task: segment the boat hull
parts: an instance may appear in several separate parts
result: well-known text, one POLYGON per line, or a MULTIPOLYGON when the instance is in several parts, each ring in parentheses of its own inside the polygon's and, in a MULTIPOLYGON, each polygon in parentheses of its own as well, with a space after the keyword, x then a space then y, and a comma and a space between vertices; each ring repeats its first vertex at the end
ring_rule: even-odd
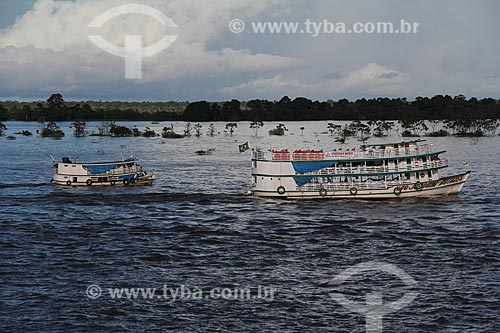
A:
POLYGON ((154 181, 154 175, 149 175, 134 179, 122 179, 99 181, 92 181, 90 177, 86 178, 80 176, 78 182, 72 182, 68 180, 64 179, 59 180, 55 179, 52 180, 52 184, 60 186, 71 187, 79 187, 102 186, 151 186, 154 181))
POLYGON ((462 174, 441 178, 439 180, 420 183, 406 184, 388 187, 387 189, 356 189, 355 191, 351 189, 335 190, 320 189, 304 191, 297 190, 293 191, 286 191, 281 194, 276 191, 251 190, 252 194, 259 197, 290 199, 392 199, 397 198, 420 197, 455 195, 460 193, 465 183, 468 179, 470 171, 462 174))

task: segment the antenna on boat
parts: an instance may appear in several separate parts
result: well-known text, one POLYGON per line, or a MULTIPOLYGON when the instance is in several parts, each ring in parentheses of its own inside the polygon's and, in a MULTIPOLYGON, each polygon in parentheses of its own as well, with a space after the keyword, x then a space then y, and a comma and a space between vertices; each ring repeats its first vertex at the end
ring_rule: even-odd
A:
POLYGON ((122 161, 124 161, 124 158, 123 151, 126 147, 126 145, 120 145, 121 157, 122 161))

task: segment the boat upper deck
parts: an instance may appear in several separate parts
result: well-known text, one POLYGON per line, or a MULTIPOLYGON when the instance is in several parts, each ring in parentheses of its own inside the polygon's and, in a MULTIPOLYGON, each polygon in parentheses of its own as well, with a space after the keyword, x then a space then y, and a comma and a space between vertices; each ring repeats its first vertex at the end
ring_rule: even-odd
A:
POLYGON ((286 149, 280 150, 262 151, 258 149, 252 152, 252 159, 256 160, 271 161, 316 161, 320 160, 345 161, 368 160, 381 159, 400 159, 408 157, 414 157, 430 155, 437 155, 446 151, 433 151, 433 146, 428 144, 418 145, 417 143, 424 140, 413 141, 378 145, 365 145, 358 148, 346 149, 340 148, 329 151, 317 150, 296 150, 291 152, 286 149))

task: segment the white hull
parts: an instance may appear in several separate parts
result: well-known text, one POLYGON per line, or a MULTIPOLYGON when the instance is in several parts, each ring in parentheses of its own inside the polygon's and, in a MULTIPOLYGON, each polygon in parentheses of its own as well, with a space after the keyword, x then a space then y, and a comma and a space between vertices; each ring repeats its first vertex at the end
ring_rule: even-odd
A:
POLYGON ((85 187, 92 186, 145 186, 152 185, 154 180, 154 175, 149 175, 133 181, 124 182, 122 179, 111 181, 92 182, 86 183, 91 177, 86 178, 80 176, 81 181, 68 183, 68 180, 57 180, 53 179, 52 184, 60 186, 72 187, 83 186, 87 186, 85 187))
POLYGON ((466 173, 449 177, 442 178, 437 181, 424 182, 421 189, 415 188, 415 184, 404 184, 397 186, 392 186, 386 189, 361 189, 354 191, 356 193, 351 193, 351 189, 335 190, 328 190, 319 188, 315 190, 301 191, 287 191, 281 195, 275 191, 252 190, 252 194, 259 197, 279 198, 288 199, 386 199, 397 198, 420 197, 440 196, 453 195, 460 193, 469 176, 470 171, 466 173), (395 190, 397 188, 402 191, 395 190))

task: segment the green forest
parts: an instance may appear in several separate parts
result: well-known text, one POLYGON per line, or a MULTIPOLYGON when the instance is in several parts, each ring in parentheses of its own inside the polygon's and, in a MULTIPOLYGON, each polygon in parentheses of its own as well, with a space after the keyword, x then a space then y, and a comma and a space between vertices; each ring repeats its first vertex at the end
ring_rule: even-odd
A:
POLYGON ((413 101, 409 101, 405 98, 385 98, 361 99, 350 101, 346 99, 322 101, 315 101, 302 97, 291 99, 286 96, 277 101, 261 100, 239 101, 235 99, 223 102, 198 101, 194 102, 143 102, 65 101, 61 94, 56 93, 51 95, 46 101, 27 102, 7 101, 0 101, 0 121, 16 120, 21 121, 107 121, 139 121, 143 120, 150 121, 180 120, 196 122, 231 121, 290 121, 313 120, 395 120, 411 122, 420 120, 467 121, 491 119, 500 119, 500 101, 492 98, 477 99, 473 97, 468 99, 462 95, 453 97, 446 95, 437 95, 433 97, 418 97, 413 101))

